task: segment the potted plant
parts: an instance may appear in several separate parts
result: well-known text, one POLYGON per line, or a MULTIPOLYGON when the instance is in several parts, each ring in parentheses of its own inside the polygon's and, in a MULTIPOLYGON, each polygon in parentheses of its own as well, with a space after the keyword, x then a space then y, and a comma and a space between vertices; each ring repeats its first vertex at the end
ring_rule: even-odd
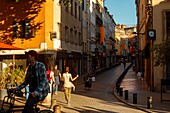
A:
POLYGON ((7 95, 7 91, 5 87, 6 87, 7 78, 3 72, 3 70, 0 75, 0 99, 1 101, 4 97, 5 96, 7 95))
MULTIPOLYGON (((154 66, 159 66, 164 68, 165 71, 165 67, 165 66, 170 65, 170 51, 169 53, 170 47, 170 39, 167 39, 162 42, 162 43, 154 45, 153 48, 154 58, 153 56, 154 62, 154 66)), ((162 86, 162 82, 166 80, 166 81, 170 81, 170 80, 164 77, 163 78, 162 80, 161 78, 161 88, 162 86)), ((168 87, 163 87, 163 91, 166 91, 166 88, 168 87)), ((163 76, 167 75, 166 74, 164 70, 163 72, 163 76)), ((169 90, 169 87, 168 88, 169 90)))
POLYGON ((170 47, 170 39, 168 39, 159 44, 155 44, 153 47, 154 57, 154 65, 157 66, 165 66, 166 64, 170 64, 170 51, 169 53, 170 47))
POLYGON ((21 83, 21 81, 22 83, 25 77, 25 73, 24 70, 23 70, 19 68, 14 68, 8 67, 6 68, 1 72, 0 79, 0 99, 3 99, 4 96, 7 95, 7 88, 16 87, 16 85, 21 83))

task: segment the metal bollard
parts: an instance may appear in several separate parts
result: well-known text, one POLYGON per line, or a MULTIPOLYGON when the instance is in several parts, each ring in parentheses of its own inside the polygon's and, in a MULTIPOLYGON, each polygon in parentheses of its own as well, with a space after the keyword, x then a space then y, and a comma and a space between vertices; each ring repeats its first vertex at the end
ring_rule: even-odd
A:
POLYGON ((128 90, 125 90, 125 100, 128 100, 128 90))
POLYGON ((152 96, 149 96, 147 99, 147 107, 148 109, 152 109, 152 96))
POLYGON ((133 93, 133 104, 137 104, 137 93, 133 93))
POLYGON ((120 88, 120 84, 116 83, 116 88, 118 94, 120 88))
POLYGON ((60 105, 56 105, 53 107, 54 113, 61 113, 61 106, 60 105))
POLYGON ((56 105, 57 101, 56 99, 52 99, 51 102, 51 104, 50 109, 51 109, 56 105))
POLYGON ((123 96, 123 88, 121 86, 119 89, 119 96, 123 96))

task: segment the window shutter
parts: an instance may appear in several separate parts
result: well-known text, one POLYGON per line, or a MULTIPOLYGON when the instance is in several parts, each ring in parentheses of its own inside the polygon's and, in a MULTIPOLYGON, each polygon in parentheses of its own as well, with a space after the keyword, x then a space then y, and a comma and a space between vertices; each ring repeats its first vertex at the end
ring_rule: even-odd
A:
POLYGON ((25 38, 31 37, 30 36, 31 33, 30 28, 31 28, 30 24, 30 20, 25 20, 25 38))
POLYGON ((24 38, 25 36, 25 21, 23 20, 19 22, 20 26, 20 38, 24 38))

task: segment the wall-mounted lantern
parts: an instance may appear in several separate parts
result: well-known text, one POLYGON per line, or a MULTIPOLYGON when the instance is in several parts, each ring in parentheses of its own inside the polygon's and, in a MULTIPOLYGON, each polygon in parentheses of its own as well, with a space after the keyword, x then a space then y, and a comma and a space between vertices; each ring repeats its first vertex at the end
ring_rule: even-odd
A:
POLYGON ((152 5, 152 0, 147 0, 147 5, 152 5))
POLYGON ((50 32, 50 38, 51 40, 57 38, 57 34, 54 30, 54 32, 50 32))

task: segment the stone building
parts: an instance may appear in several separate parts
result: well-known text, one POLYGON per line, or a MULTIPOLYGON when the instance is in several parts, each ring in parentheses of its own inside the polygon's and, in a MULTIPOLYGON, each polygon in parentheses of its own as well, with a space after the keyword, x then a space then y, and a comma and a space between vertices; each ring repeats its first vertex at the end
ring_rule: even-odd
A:
POLYGON ((6 50, 0 51, 0 70, 6 67, 12 63, 25 69, 27 65, 26 56, 25 58, 24 52, 32 49, 36 50, 39 54, 39 61, 43 61, 47 68, 48 66, 57 64, 61 72, 64 72, 65 66, 70 66, 70 71, 74 76, 77 72, 80 75, 87 74, 88 70, 96 64, 98 70, 103 69, 107 67, 110 63, 114 62, 109 56, 108 48, 109 42, 110 39, 112 50, 114 49, 114 27, 115 23, 112 16, 107 16, 108 22, 107 24, 112 25, 109 27, 104 29, 101 37, 101 29, 99 28, 104 28, 105 24, 103 21, 104 19, 103 15, 104 11, 104 0, 82 0, 81 4, 79 0, 69 0, 69 2, 61 0, 33 0, 29 1, 17 0, 2 0, 0 4, 1 5, 0 14, 0 42, 7 43, 25 49, 23 50, 6 50), (104 33, 107 33, 107 37, 104 33))
POLYGON ((148 85, 152 91, 160 91, 161 86, 161 79, 169 79, 170 77, 169 70, 170 72, 169 64, 168 64, 164 67, 155 67, 153 58, 154 56, 153 52, 151 51, 153 46, 156 44, 162 43, 164 40, 169 38, 169 33, 170 21, 169 23, 170 17, 170 1, 168 0, 136 0, 136 9, 138 22, 137 25, 137 31, 139 43, 139 51, 140 49, 139 58, 139 71, 142 71, 144 75, 144 79, 145 79, 148 85), (152 38, 152 33, 154 37, 152 38), (156 35, 154 34, 155 32, 156 34, 156 35), (157 37, 156 38, 156 39, 153 38, 157 37))

